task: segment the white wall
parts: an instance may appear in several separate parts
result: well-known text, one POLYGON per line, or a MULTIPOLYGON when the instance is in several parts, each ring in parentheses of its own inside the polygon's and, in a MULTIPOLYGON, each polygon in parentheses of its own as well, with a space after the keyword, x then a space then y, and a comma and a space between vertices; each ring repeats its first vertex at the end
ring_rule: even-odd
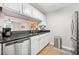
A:
MULTIPOLYGON (((53 35, 52 36, 52 37, 57 36, 61 36, 62 38, 64 48, 65 47, 71 49, 73 49, 73 44, 72 46, 73 43, 71 39, 70 40, 71 34, 71 26, 72 14, 74 14, 74 11, 79 11, 79 4, 72 4, 62 9, 58 10, 54 12, 52 12, 48 14, 47 15, 47 23, 48 27, 51 31, 53 35)), ((53 37, 52 39, 52 44, 53 42, 53 37)))

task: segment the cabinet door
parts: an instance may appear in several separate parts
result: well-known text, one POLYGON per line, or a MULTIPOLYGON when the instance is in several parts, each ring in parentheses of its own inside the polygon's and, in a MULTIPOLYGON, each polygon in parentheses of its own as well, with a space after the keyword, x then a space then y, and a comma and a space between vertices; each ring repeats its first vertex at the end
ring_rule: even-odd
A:
POLYGON ((43 25, 46 25, 46 15, 43 14, 43 25))
POLYGON ((16 43, 15 49, 16 53, 16 55, 28 55, 29 53, 29 40, 24 41, 19 43, 16 43))
POLYGON ((17 12, 22 13, 22 4, 20 3, 4 3, 4 7, 6 7, 12 10, 13 11, 17 12))
POLYGON ((43 15, 40 11, 39 13, 39 18, 42 22, 43 20, 43 15))
POLYGON ((41 20, 39 19, 40 13, 39 15, 40 12, 35 8, 33 8, 33 17, 37 19, 37 20, 41 20))
POLYGON ((40 44, 40 50, 44 48, 50 41, 49 33, 48 33, 41 35, 40 39, 41 37, 40 44))
POLYGON ((22 47, 22 55, 29 55, 30 53, 30 40, 27 40, 23 42, 22 47))
POLYGON ((46 25, 46 16, 44 14, 40 13, 40 19, 41 21, 40 25, 46 25))
POLYGON ((15 55, 22 55, 22 43, 16 43, 15 46, 15 55))
POLYGON ((44 36, 46 36, 45 39, 46 39, 45 44, 46 45, 49 43, 51 38, 50 37, 50 33, 48 33, 44 36))
POLYGON ((23 14, 28 15, 26 16, 31 16, 32 18, 32 6, 29 4, 28 3, 24 3, 23 6, 23 14))
POLYGON ((5 44, 4 43, 5 47, 3 47, 3 54, 6 55, 15 55, 15 44, 10 45, 6 45, 9 43, 5 44))
MULTIPOLYGON (((50 43, 50 42, 52 38, 51 34, 52 35, 50 32, 48 34, 47 32, 46 39, 47 37, 46 41, 48 42, 46 42, 47 44, 50 43)), ((52 42, 53 42, 53 41, 52 40, 52 42)))
POLYGON ((39 49, 39 43, 40 45, 39 40, 39 39, 35 37, 32 37, 31 40, 31 54, 33 55, 37 54, 40 50, 39 49))
POLYGON ((44 48, 45 47, 45 43, 46 39, 44 37, 46 36, 44 34, 40 36, 40 50, 44 48))
POLYGON ((43 37, 40 41, 40 50, 44 48, 45 46, 44 40, 43 37))

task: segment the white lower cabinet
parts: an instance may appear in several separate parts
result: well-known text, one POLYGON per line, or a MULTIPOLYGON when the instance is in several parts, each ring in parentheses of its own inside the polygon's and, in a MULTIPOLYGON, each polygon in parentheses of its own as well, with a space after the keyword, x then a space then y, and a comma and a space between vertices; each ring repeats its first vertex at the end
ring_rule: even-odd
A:
POLYGON ((44 48, 45 46, 44 40, 45 39, 41 38, 40 43, 40 50, 44 48))
MULTIPOLYGON (((35 36, 30 37, 27 41, 26 39, 28 38, 20 39, 20 40, 15 42, 11 42, 3 44, 3 54, 6 55, 31 55, 29 54, 34 55, 35 55, 41 51, 50 41, 51 38, 50 33, 46 33, 42 34, 35 36)), ((1 52, 1 51, 0 49, 0 54, 1 52)), ((1 44, 0 47, 1 48, 1 44)))
POLYGON ((15 49, 16 53, 14 54, 19 55, 29 55, 30 49, 29 51, 30 46, 29 48, 30 44, 30 40, 27 40, 22 42, 16 43, 15 49))
POLYGON ((44 48, 49 42, 50 40, 49 33, 45 33, 47 34, 43 34, 39 37, 41 38, 40 43, 40 50, 44 48))
POLYGON ((44 14, 40 12, 39 17, 39 18, 41 21, 42 22, 38 25, 45 25, 46 27, 46 15, 44 15, 44 14))
MULTIPOLYGON (((3 55, 29 55, 30 49, 29 51, 30 45, 30 39, 26 40, 20 39, 20 40, 16 42, 16 41, 3 44, 3 55)), ((26 38, 25 37, 25 39, 26 39, 26 38)))
POLYGON ((8 44, 3 44, 3 55, 15 55, 15 44, 11 44, 7 43, 8 44))
POLYGON ((30 42, 31 41, 27 40, 23 42, 25 43, 22 44, 22 55, 29 55, 30 53, 30 42))
POLYGON ((51 33, 44 33, 46 34, 42 34, 35 36, 31 37, 31 54, 34 55, 35 55, 41 51, 50 41, 50 35, 49 34, 51 33))
POLYGON ((31 55, 36 55, 39 51, 40 46, 39 48, 40 41, 39 43, 39 37, 37 36, 33 36, 35 37, 31 37, 31 55))

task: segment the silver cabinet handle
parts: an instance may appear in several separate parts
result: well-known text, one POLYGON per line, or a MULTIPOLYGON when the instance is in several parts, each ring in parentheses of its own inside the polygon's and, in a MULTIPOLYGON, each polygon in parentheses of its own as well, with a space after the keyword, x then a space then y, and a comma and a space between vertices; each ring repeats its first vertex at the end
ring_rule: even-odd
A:
POLYGON ((73 35, 74 24, 72 19, 72 21, 71 27, 72 35, 73 35))

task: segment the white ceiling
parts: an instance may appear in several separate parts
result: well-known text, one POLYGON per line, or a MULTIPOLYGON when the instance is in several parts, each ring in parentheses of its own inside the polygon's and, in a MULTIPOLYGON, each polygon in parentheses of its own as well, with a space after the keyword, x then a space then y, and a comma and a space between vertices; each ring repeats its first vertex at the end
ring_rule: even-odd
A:
POLYGON ((41 11, 46 14, 57 10, 65 7, 71 4, 72 3, 31 3, 32 5, 41 11))

